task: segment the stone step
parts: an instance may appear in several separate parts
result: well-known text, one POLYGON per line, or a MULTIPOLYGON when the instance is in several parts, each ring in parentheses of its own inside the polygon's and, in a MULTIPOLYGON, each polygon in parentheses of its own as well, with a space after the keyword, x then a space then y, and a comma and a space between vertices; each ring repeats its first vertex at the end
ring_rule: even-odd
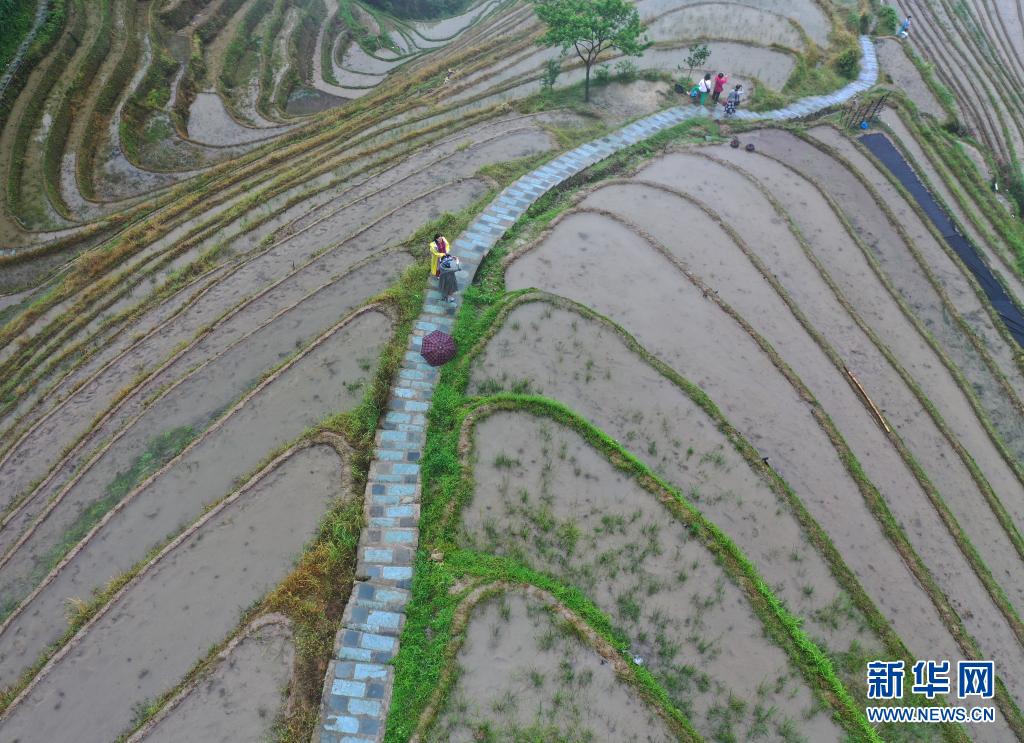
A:
POLYGON ((415 546, 388 545, 386 546, 376 542, 361 544, 357 551, 356 579, 390 584, 402 588, 407 588, 411 585, 412 569, 415 553, 415 546))
POLYGON ((414 504, 420 502, 421 487, 419 483, 414 484, 398 482, 372 482, 369 486, 370 496, 368 500, 368 506, 393 506, 414 504))
POLYGON ((399 645, 396 637, 351 629, 345 629, 337 634, 335 646, 334 659, 341 660, 382 663, 387 663, 394 658, 398 651, 399 645))
MULTIPOLYGON (((377 449, 410 450, 420 450, 425 437, 422 432, 381 429, 377 431, 374 441, 377 449)), ((399 399, 408 400, 409 398, 400 397, 399 399)), ((426 403, 428 400, 416 400, 426 403)))
POLYGON ((401 612, 384 609, 377 609, 361 605, 358 601, 350 601, 346 606, 342 620, 342 627, 349 629, 377 635, 383 635, 397 638, 400 634, 405 622, 405 614, 401 612))
POLYGON ((416 528, 419 522, 420 508, 419 504, 408 504, 396 506, 381 506, 371 505, 368 509, 368 527, 373 528, 405 528, 412 529, 416 528))
POLYGON ((377 547, 384 549, 394 549, 415 550, 418 543, 419 530, 415 527, 407 528, 386 528, 368 527, 363 529, 359 543, 360 547, 370 548, 377 547))
POLYGON ((358 581, 353 584, 353 589, 348 601, 372 610, 403 611, 410 598, 410 592, 406 589, 394 587, 388 584, 375 581, 358 581))
POLYGON ((325 687, 324 723, 320 743, 362 743, 379 741, 383 733, 383 724, 393 679, 393 671, 391 667, 375 663, 362 663, 345 660, 334 660, 329 667, 325 687))

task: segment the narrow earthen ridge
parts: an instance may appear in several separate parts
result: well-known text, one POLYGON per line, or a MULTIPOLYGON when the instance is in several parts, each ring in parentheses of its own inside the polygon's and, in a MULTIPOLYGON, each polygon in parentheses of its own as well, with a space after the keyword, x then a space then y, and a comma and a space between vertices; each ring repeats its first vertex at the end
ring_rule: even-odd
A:
POLYGON ((32 44, 35 40, 47 17, 50 7, 50 0, 37 0, 37 8, 31 28, 0 76, 0 98, 4 95, 11 81, 22 63, 24 58, 32 44))
MULTIPOLYGON (((439 372, 424 361, 419 353, 423 336, 435 330, 453 331, 455 305, 443 305, 438 290, 430 288, 388 402, 388 411, 376 437, 375 455, 369 473, 365 498, 366 522, 358 550, 357 580, 344 613, 325 681, 320 724, 312 739, 321 743, 377 743, 383 739, 394 674, 390 662, 397 653, 412 581, 415 552, 418 544, 421 485, 419 464, 425 442, 426 416, 439 372)), ((537 199, 572 176, 630 146, 692 118, 722 114, 697 107, 675 107, 647 116, 609 135, 580 146, 524 176, 503 191, 458 238, 451 251, 460 258, 468 276, 472 276, 485 255, 537 199)), ((861 71, 858 79, 833 93, 801 99, 785 108, 768 112, 736 111, 736 120, 785 120, 801 118, 841 104, 876 84, 878 65, 874 47, 868 36, 861 36, 861 71)))

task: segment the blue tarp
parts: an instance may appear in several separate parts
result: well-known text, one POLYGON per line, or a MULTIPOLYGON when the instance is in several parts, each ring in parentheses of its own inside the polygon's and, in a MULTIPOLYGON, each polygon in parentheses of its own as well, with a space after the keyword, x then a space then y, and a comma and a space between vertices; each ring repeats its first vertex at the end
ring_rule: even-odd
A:
POLYGON ((993 274, 973 244, 959 232, 954 223, 923 184, 899 151, 884 134, 874 133, 862 136, 858 139, 890 170, 913 197, 949 245, 974 275, 994 308, 1017 343, 1024 347, 1024 316, 1007 294, 1003 286, 993 274))

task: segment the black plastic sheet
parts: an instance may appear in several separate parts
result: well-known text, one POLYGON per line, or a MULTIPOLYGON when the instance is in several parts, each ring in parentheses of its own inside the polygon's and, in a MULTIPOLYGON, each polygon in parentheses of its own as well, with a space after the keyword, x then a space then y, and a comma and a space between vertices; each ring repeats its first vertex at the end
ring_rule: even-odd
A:
POLYGON ((874 133, 859 137, 860 142, 866 146, 883 165, 890 170, 913 197, 950 246, 976 278, 995 310, 1017 343, 1024 347, 1024 316, 1007 294, 1003 286, 993 274, 973 244, 960 233, 946 212, 942 209, 892 142, 884 134, 874 133))

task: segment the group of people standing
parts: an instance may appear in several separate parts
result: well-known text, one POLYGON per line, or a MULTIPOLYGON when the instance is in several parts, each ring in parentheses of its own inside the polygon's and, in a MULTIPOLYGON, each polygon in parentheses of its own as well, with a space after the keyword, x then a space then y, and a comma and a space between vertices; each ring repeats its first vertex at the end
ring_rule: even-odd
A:
MULTIPOLYGON (((729 79, 725 73, 719 72, 713 80, 710 73, 705 74, 704 78, 691 90, 690 95, 694 102, 702 106, 706 105, 707 100, 710 95, 713 105, 721 104, 720 96, 724 91, 729 79)), ((734 115, 742 99, 743 89, 741 84, 737 84, 728 94, 725 104, 725 113, 727 117, 734 115)))

